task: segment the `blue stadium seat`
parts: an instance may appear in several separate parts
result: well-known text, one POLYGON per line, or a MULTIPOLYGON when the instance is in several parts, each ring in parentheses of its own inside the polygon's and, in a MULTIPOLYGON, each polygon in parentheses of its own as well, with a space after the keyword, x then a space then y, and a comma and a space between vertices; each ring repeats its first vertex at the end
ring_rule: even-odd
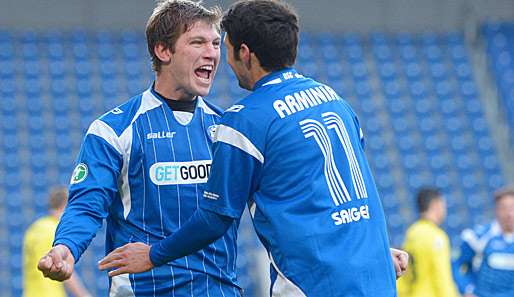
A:
MULTIPOLYGON (((15 65, 13 60, 0 60, 0 79, 10 79, 14 78, 15 74, 15 65)), ((0 48, 0 52, 2 50, 1 46, 0 48)))
POLYGON ((62 61, 65 57, 65 49, 62 40, 57 41, 56 39, 55 41, 51 41, 47 46, 48 54, 48 59, 51 61, 62 61))
POLYGON ((441 61, 442 57, 443 54, 441 49, 438 45, 434 44, 431 44, 424 47, 424 52, 426 57, 429 62, 437 62, 441 61))
POLYGON ((91 75, 92 70, 91 69, 91 63, 86 61, 77 61, 77 62, 74 67, 74 71, 75 75, 78 79, 89 79, 89 78, 91 75))

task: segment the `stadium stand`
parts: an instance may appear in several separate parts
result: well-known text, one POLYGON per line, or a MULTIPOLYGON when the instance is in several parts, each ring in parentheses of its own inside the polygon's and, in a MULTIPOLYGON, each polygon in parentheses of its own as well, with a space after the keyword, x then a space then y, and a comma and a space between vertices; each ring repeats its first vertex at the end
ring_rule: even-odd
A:
MULTIPOLYGON (((498 89, 499 96, 502 100, 505 111, 507 120, 510 127, 514 127, 514 23, 498 23, 494 24, 487 24, 482 27, 482 31, 487 45, 487 53, 489 57, 490 66, 490 70, 494 75, 498 89)), ((514 145, 514 138, 511 132, 511 141, 513 147, 514 145)))
MULTIPOLYGON (((441 188, 448 198, 449 216, 446 228, 454 240, 462 228, 484 221, 492 207, 484 198, 504 182, 495 148, 484 113, 467 46, 461 33, 390 34, 375 32, 368 35, 319 33, 302 35, 298 61, 299 70, 328 83, 353 106, 364 128, 368 155, 384 204, 393 245, 400 246, 407 225, 415 219, 413 194, 421 185, 435 185, 441 188)), ((94 32, 78 29, 73 31, 18 32, 0 31, 0 148, 0 236, 0 265, 11 268, 0 270, 0 291, 13 296, 21 296, 21 245, 23 233, 27 226, 46 211, 46 195, 49 185, 68 183, 81 140, 89 124, 94 119, 126 98, 147 88, 152 75, 143 35, 135 31, 112 32, 104 31, 94 32)), ((486 26, 484 30, 494 71, 511 123, 514 128, 514 54, 513 39, 514 25, 486 26)), ((102 242, 103 234, 99 234, 79 263, 78 268, 88 288, 99 296, 105 296, 108 285, 106 274, 96 270, 96 261, 104 254, 102 242)), ((254 237, 248 235, 252 227, 247 221, 242 225, 239 256, 240 279, 249 296, 255 296, 256 287, 250 274, 253 270, 252 253, 256 245, 254 237)), ((221 62, 210 98, 223 107, 227 107, 246 93, 237 87, 229 66, 221 62)))

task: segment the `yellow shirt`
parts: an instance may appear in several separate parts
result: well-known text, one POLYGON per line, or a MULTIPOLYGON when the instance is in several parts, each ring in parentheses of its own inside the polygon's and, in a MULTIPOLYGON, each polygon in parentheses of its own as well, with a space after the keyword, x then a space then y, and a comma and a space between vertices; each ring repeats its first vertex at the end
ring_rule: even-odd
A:
POLYGON ((25 234, 23 246, 23 267, 24 297, 66 297, 63 283, 44 278, 42 274, 37 268, 38 263, 40 259, 52 246, 55 232, 58 222, 54 217, 46 216, 34 222, 28 229, 25 234))
POLYGON ((421 219, 408 228, 404 248, 410 255, 411 262, 406 274, 397 281, 399 297, 455 297, 459 295, 453 280, 451 271, 450 248, 448 237, 444 231, 435 224, 427 220, 421 219))

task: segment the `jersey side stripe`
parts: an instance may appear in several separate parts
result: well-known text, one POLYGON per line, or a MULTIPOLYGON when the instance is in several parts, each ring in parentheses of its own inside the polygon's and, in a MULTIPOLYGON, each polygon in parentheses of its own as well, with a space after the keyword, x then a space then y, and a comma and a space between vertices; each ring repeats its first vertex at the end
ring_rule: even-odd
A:
POLYGON ((272 255, 270 253, 270 260, 272 265, 277 272, 278 273, 277 278, 273 284, 272 283, 272 288, 271 297, 289 296, 300 297, 307 297, 303 291, 286 277, 280 270, 273 259, 272 255))
POLYGON ((118 186, 123 206, 123 214, 125 219, 126 219, 131 209, 131 198, 129 181, 128 174, 128 169, 130 161, 132 144, 133 134, 133 130, 131 126, 122 133, 119 139, 123 152, 123 166, 120 175, 119 182, 118 186))
POLYGON ((116 297, 120 296, 133 297, 135 296, 134 292, 132 289, 131 284, 129 278, 129 274, 123 274, 121 275, 112 277, 111 286, 109 294, 109 297, 116 297))

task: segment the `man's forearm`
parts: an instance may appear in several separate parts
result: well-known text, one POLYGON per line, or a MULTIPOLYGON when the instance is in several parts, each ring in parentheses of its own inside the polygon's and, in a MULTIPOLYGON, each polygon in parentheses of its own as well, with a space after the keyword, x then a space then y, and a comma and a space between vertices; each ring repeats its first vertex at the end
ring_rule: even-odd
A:
POLYGON ((150 248, 150 260, 154 266, 159 266, 171 261, 193 253, 205 247, 219 238, 223 235, 234 221, 232 218, 220 215, 210 211, 198 209, 184 225, 176 232, 155 244, 150 248))

